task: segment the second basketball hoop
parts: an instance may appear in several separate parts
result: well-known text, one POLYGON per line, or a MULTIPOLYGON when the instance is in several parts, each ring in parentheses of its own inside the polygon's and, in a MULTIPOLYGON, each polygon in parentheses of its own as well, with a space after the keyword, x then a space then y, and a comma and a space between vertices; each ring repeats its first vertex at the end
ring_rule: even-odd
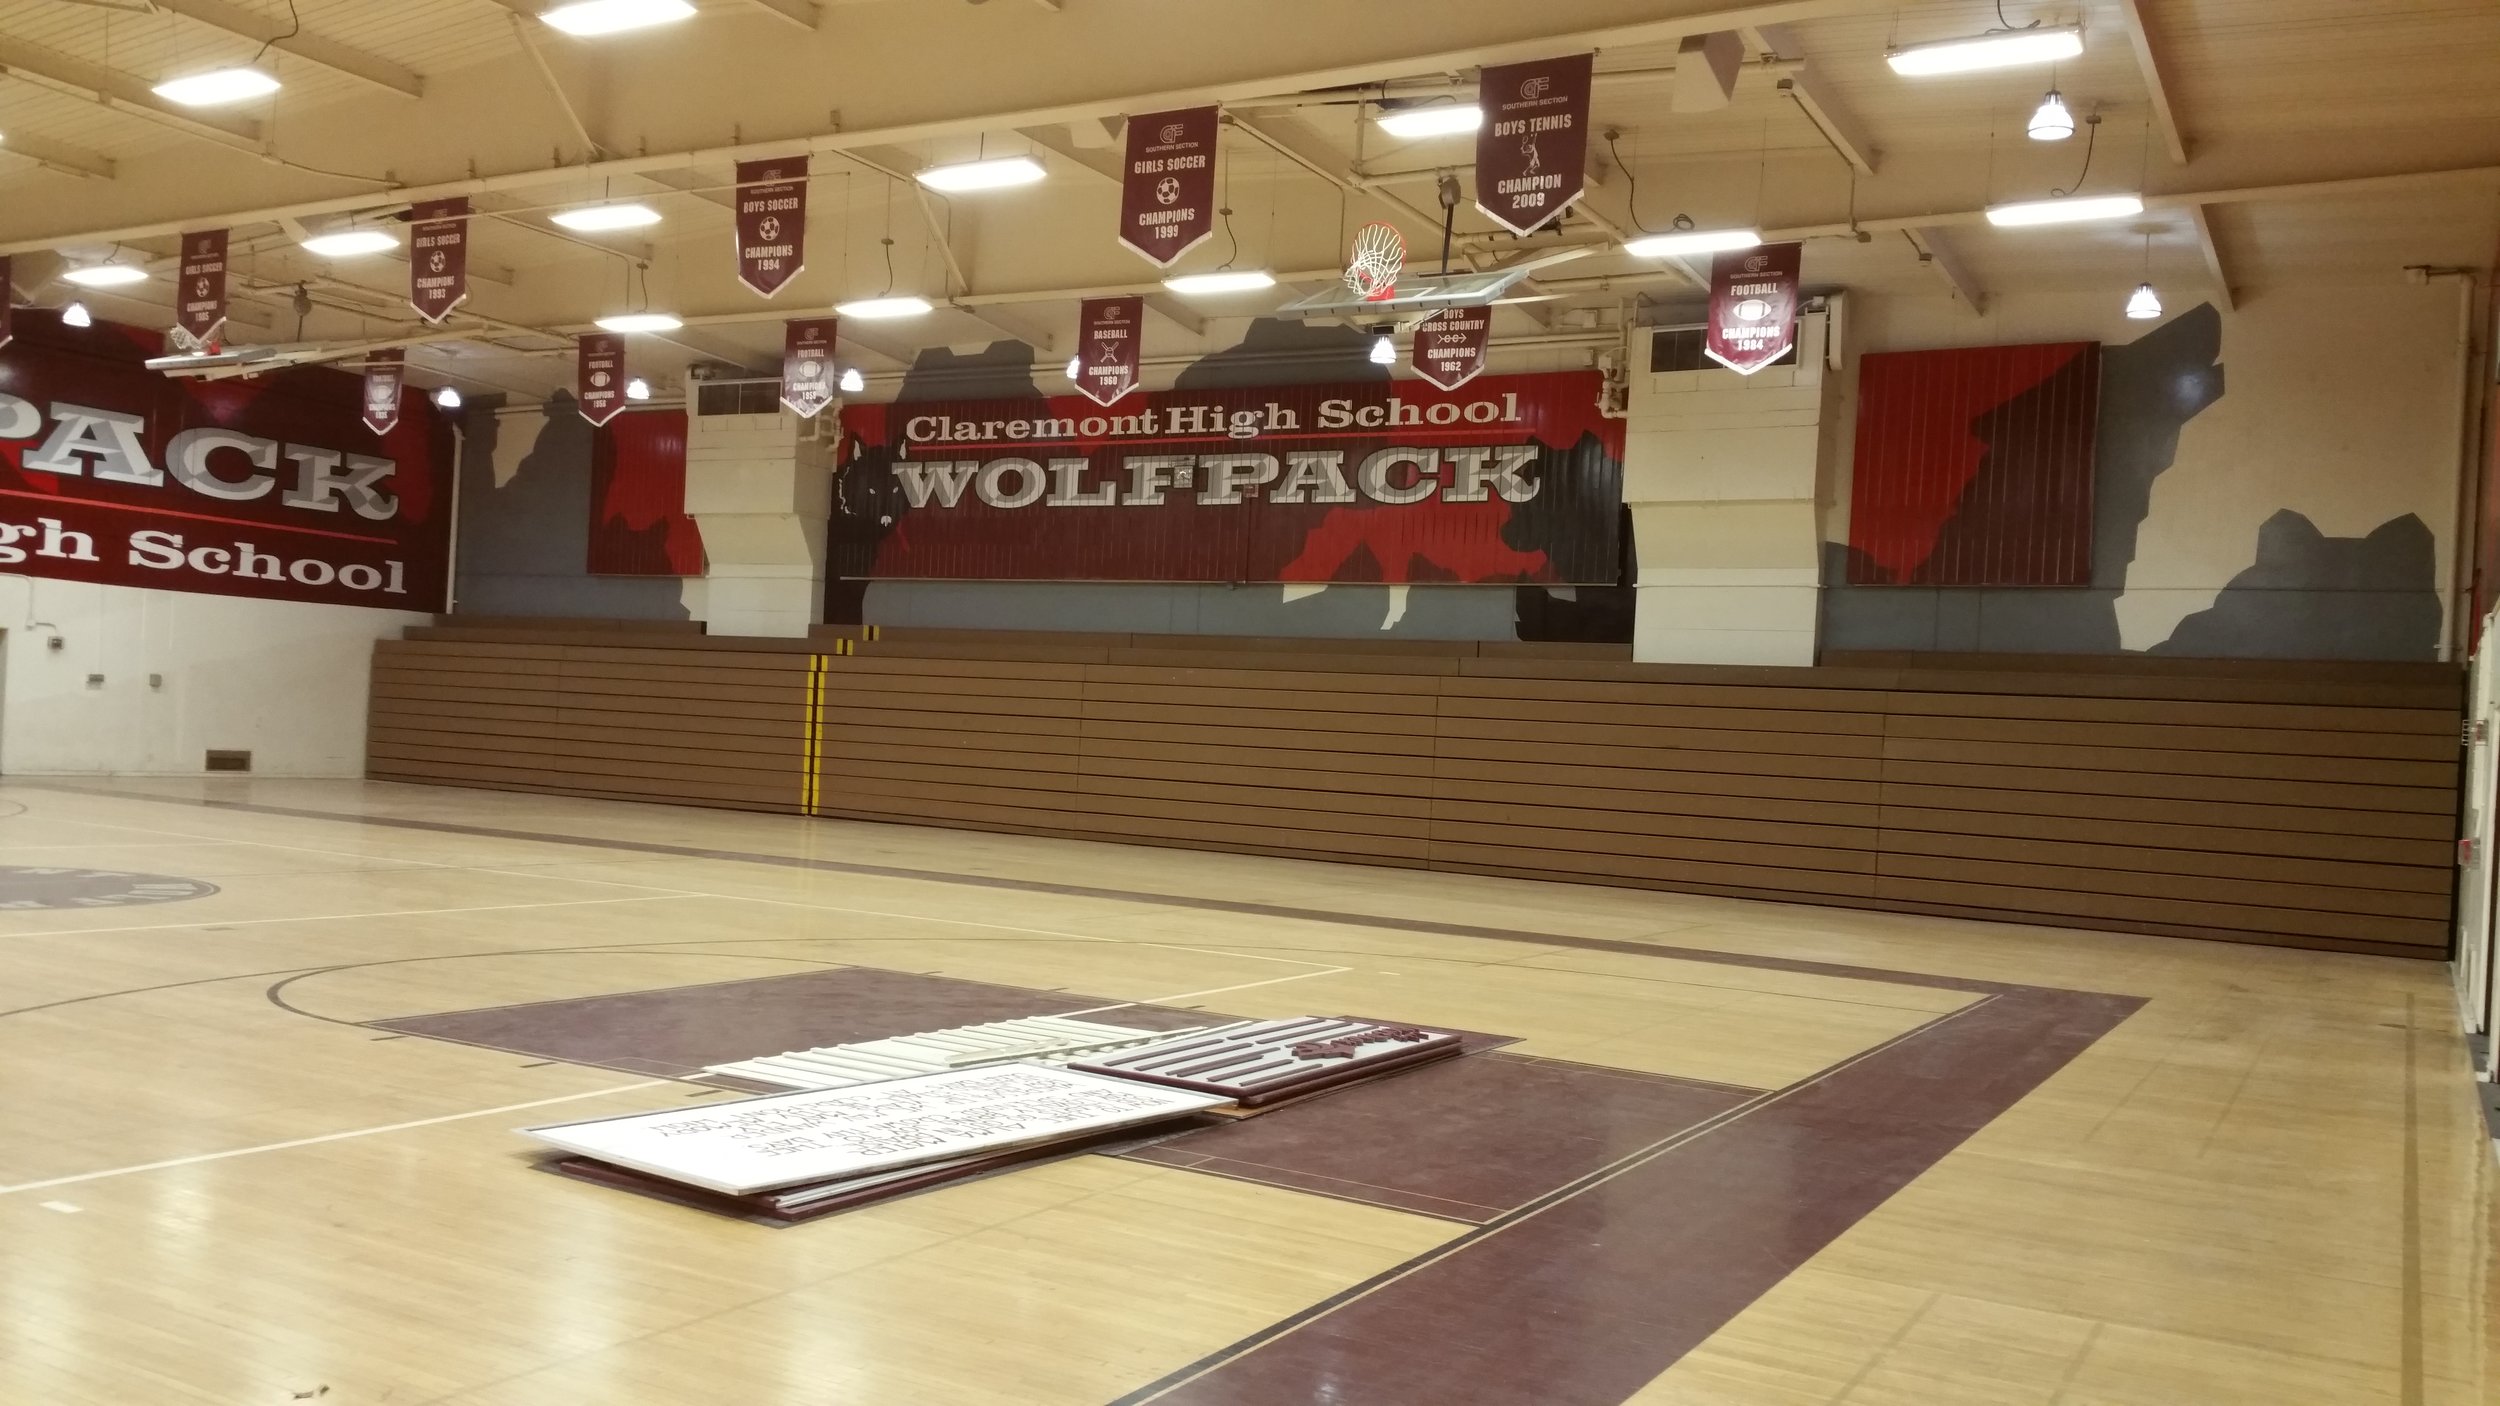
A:
POLYGON ((1365 224, 1357 231, 1343 281, 1349 290, 1365 302, 1382 302, 1393 298, 1406 253, 1406 243, 1400 229, 1384 221, 1365 224))

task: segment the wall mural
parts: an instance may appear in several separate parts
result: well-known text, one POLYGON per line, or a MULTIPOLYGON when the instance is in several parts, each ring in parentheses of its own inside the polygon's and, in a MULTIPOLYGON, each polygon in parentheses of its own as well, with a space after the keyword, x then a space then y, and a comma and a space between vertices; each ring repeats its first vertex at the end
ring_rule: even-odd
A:
POLYGON ((699 525, 685 512, 687 414, 680 409, 628 412, 593 433, 588 533, 587 570, 594 575, 701 577, 706 567, 699 525))
POLYGON ((589 570, 592 509, 592 427, 581 417, 571 396, 558 391, 540 411, 503 413, 490 397, 473 400, 463 422, 456 599, 459 612, 478 615, 691 620, 678 579, 593 576, 589 570))
MULTIPOLYGON (((2118 614, 2158 479, 2177 463, 2182 432, 2226 393, 2222 315, 2205 303, 2130 342, 2103 347, 2090 576, 2080 589, 1852 585, 1853 566, 1847 544, 1825 543, 1823 648, 2058 653, 2123 653, 2118 614)), ((2286 657, 2427 660, 2437 658, 2442 618, 2433 532, 2414 514, 2394 517, 2363 538, 2327 538, 2306 516, 2288 509, 2274 515, 2247 548, 2252 564, 2231 579, 2209 609, 2191 615, 2146 652, 2216 657, 2286 657)), ((1968 497, 1957 505, 1956 517, 1982 500, 1968 497)))

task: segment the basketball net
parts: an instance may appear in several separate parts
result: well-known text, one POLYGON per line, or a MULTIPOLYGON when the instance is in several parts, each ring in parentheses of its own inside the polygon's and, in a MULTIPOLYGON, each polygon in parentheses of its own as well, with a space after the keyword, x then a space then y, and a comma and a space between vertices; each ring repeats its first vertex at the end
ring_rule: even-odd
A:
POLYGON ((1384 301, 1393 298, 1406 253, 1406 243, 1401 232, 1393 225, 1383 222, 1372 222, 1357 231, 1343 281, 1348 289, 1366 302, 1384 301))

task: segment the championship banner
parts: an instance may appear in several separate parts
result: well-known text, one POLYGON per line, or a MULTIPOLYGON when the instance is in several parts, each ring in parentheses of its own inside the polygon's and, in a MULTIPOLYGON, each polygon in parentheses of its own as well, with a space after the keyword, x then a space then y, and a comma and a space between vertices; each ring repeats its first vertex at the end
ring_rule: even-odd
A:
POLYGON ((1100 406, 1109 406, 1138 388, 1141 359, 1140 337, 1144 305, 1142 296, 1088 299, 1080 303, 1077 390, 1100 406))
POLYGON ((1212 234, 1215 223, 1218 108, 1212 106, 1133 116, 1127 120, 1120 241, 1159 267, 1167 267, 1212 234))
POLYGON ((1704 350, 1710 358, 1741 374, 1752 375, 1779 360, 1793 348, 1798 307, 1802 244, 1788 243, 1717 254, 1712 265, 1704 350))
POLYGON ((411 286, 410 303, 427 323, 440 324, 468 297, 467 246, 469 202, 465 197, 416 204, 411 211, 413 224, 410 251, 411 286))
POLYGON ((736 197, 734 220, 739 280, 762 297, 770 298, 804 268, 809 159, 804 155, 736 163, 736 197))
POLYGON ((195 353, 207 350, 214 343, 227 318, 227 265, 228 231, 220 230, 182 235, 176 302, 177 322, 172 340, 178 349, 195 353))
POLYGON ((578 338, 577 392, 580 414, 594 426, 603 426, 625 407, 625 338, 616 334, 588 334, 578 338))
POLYGON ((14 289, 11 281, 12 261, 10 256, 0 255, 0 349, 5 349, 13 337, 13 307, 14 289))
POLYGON ((849 578, 1290 583, 1372 582, 1600 584, 1619 580, 1623 424, 1600 413, 1597 372, 1480 378, 1459 396, 1413 381, 1142 392, 1110 414, 1085 397, 845 406, 828 571, 849 578))
POLYGON ((1415 325, 1410 359, 1419 375, 1444 391, 1454 391, 1484 371, 1489 349, 1490 306, 1448 307, 1415 325))
POLYGON ((837 387, 833 357, 836 339, 837 318, 797 319, 785 323, 785 351, 780 402, 801 418, 811 418, 823 412, 836 399, 837 387))
POLYGON ((451 427, 419 403, 385 435, 365 427, 362 377, 333 367, 283 367, 249 378, 209 381, 166 378, 143 364, 163 347, 160 334, 98 322, 93 333, 64 328, 50 319, 30 319, 0 356, 0 572, 139 588, 429 612, 445 608, 453 462, 451 427))
POLYGON ((399 424, 405 375, 405 349, 394 348, 369 352, 366 359, 363 386, 363 423, 376 435, 386 436, 399 424))
POLYGON ((1554 59, 1481 69, 1479 103, 1484 118, 1478 130, 1476 162, 1477 208, 1510 232, 1524 236, 1554 221, 1585 189, 1593 54, 1580 54, 1554 59))

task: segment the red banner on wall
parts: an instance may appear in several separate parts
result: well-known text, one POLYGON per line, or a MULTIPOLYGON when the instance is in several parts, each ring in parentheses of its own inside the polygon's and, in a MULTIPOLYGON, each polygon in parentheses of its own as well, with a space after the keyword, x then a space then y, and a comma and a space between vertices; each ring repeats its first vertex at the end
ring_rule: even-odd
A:
POLYGON ((594 426, 604 425, 624 408, 626 403, 625 342, 621 334, 585 334, 578 339, 577 394, 580 413, 594 426))
POLYGON ((1111 414, 1083 398, 847 406, 829 555, 833 575, 870 578, 1302 582, 1614 583, 1618 578, 1622 422, 1602 417, 1595 372, 1484 378, 1459 395, 1417 381, 1145 393, 1111 414))
POLYGON ((1076 386, 1081 393, 1099 405, 1110 406, 1137 388, 1141 363, 1142 296, 1083 300, 1080 305, 1076 386))
POLYGON ((1532 62, 1482 68, 1479 103, 1484 118, 1477 131, 1476 186, 1478 208, 1504 228, 1523 236, 1552 222, 1585 190, 1593 54, 1583 54, 1532 62))
POLYGON ((804 268, 809 159, 803 155, 737 163, 734 220, 739 280, 759 295, 770 298, 804 268))
POLYGON ((0 256, 0 349, 4 349, 13 337, 14 288, 11 282, 12 260, 9 256, 0 256))
POLYGON ((833 359, 836 341, 837 318, 797 319, 785 323, 785 351, 780 401, 798 416, 810 418, 823 412, 837 396, 837 374, 833 359))
POLYGON ((1218 109, 1212 106, 1133 116, 1127 121, 1120 241, 1158 266, 1166 268, 1213 233, 1215 219, 1216 167, 1220 126, 1218 109))
POLYGON ((380 436, 365 428, 361 378, 332 368, 290 368, 247 379, 187 382, 153 374, 142 363, 162 349, 157 334, 107 324, 75 330, 40 312, 21 319, 17 341, 0 352, 0 572, 134 587, 424 611, 442 609, 446 586, 452 435, 419 394, 408 392, 395 428, 380 436))
POLYGON ((1490 306, 1446 308, 1415 325, 1410 359, 1419 375, 1444 390, 1456 390, 1485 370, 1489 346, 1490 306))
POLYGON ((1712 264, 1704 354, 1733 370, 1748 376, 1775 363, 1794 347, 1798 309, 1802 244, 1784 243, 1717 254, 1712 264))
POLYGON ((227 265, 228 231, 220 230, 182 235, 176 302, 177 321, 171 339, 180 350, 196 353, 213 346, 227 318, 227 265))
POLYGON ((622 415, 593 433, 591 463, 592 485, 586 568, 593 575, 664 576, 703 576, 705 565, 699 526, 685 511, 687 414, 682 410, 647 410, 622 415))
POLYGON ((416 204, 410 212, 413 223, 410 249, 411 305, 428 323, 439 324, 468 297, 467 238, 470 203, 465 197, 416 204))
POLYGON ((405 350, 395 348, 368 352, 363 385, 363 423, 377 435, 388 435, 398 424, 404 399, 405 365, 405 350))

